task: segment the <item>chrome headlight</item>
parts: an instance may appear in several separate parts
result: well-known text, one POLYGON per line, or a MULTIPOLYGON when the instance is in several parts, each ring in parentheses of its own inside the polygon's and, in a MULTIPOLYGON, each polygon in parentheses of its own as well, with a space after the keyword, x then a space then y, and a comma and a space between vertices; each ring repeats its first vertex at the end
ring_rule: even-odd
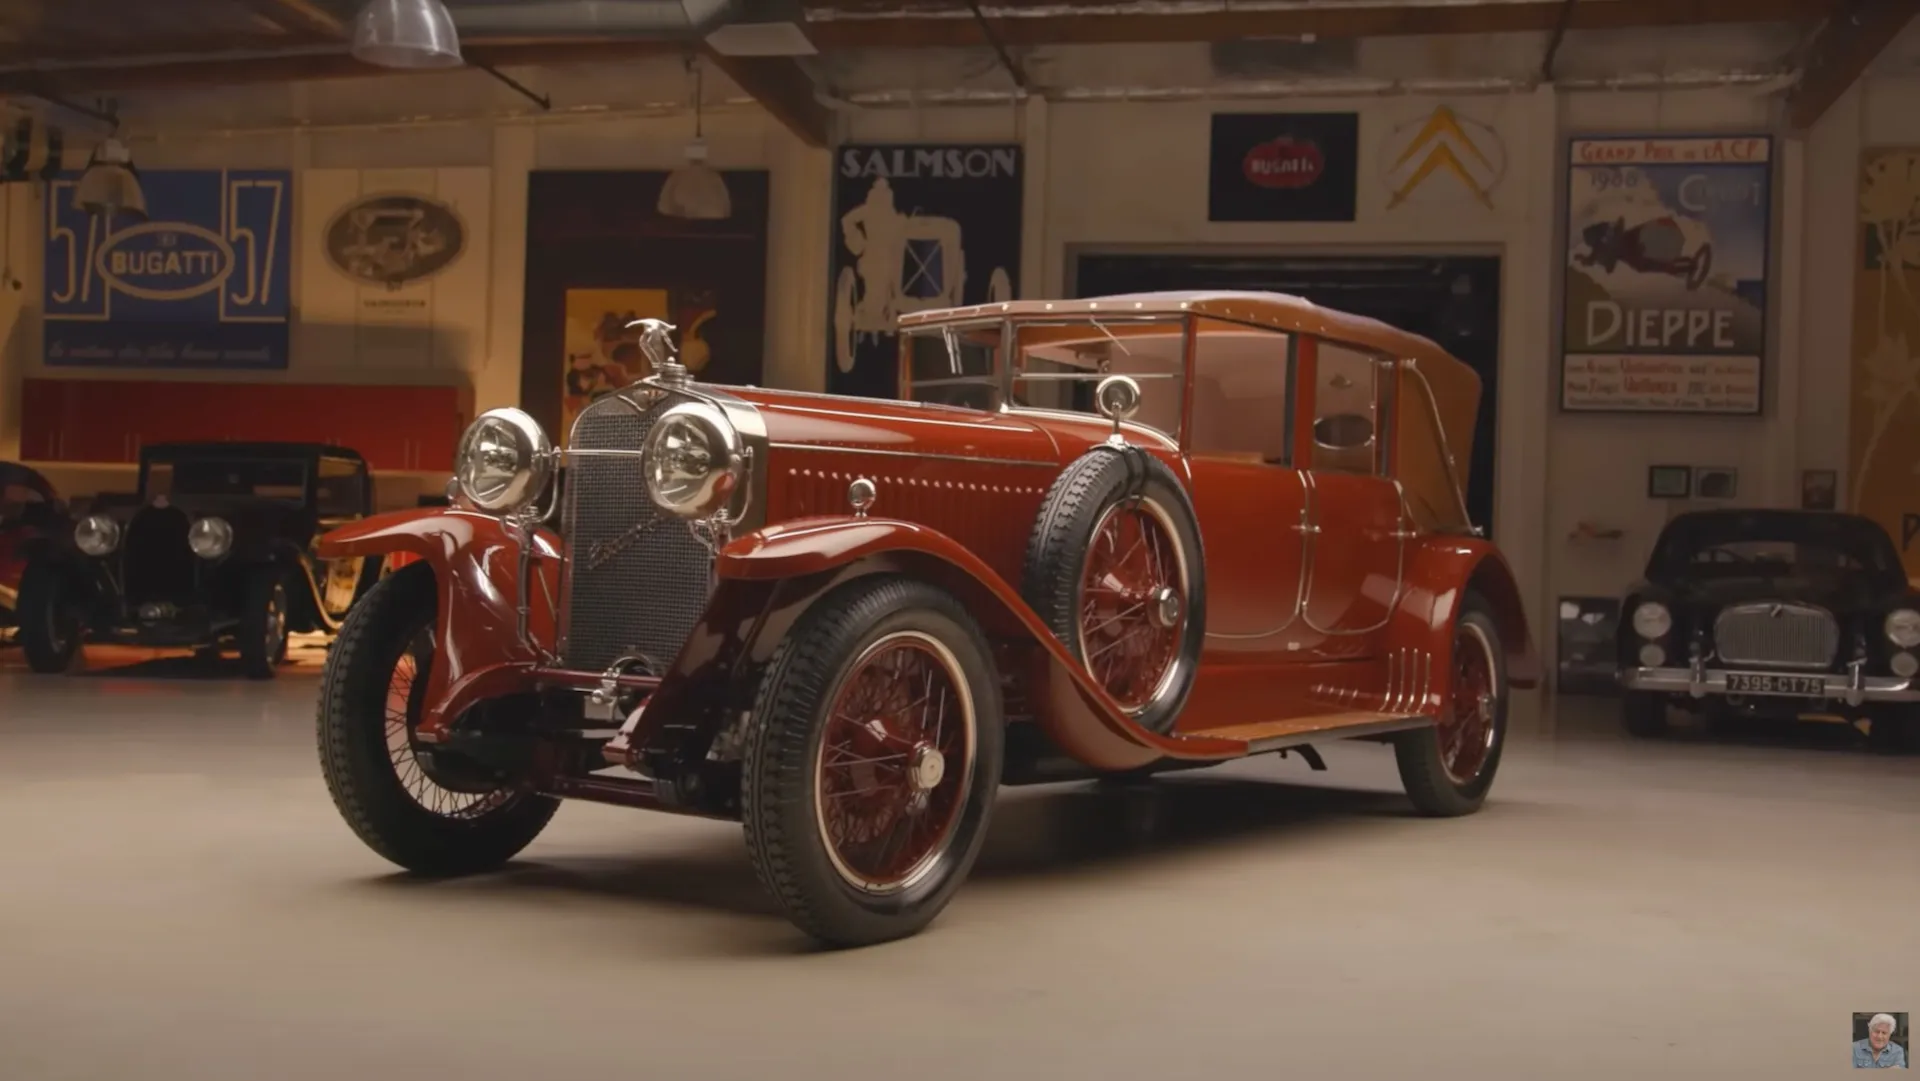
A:
POLYGON ((197 557, 210 560, 222 557, 231 550, 234 536, 232 526, 224 519, 213 515, 196 520, 190 527, 187 540, 190 548, 197 557))
POLYGON ((1672 617, 1666 606, 1657 602, 1645 602, 1636 607, 1632 615, 1632 624, 1636 634, 1648 639, 1656 639, 1664 637, 1672 628, 1672 617))
POLYGON ((100 515, 91 515, 82 520, 75 528, 74 539, 76 546, 88 556, 99 557, 107 555, 116 550, 121 538, 121 527, 113 519, 100 515))
POLYGON ((517 408, 497 408, 480 415, 463 434, 456 453, 455 478, 462 493, 479 509, 497 513, 513 513, 535 503, 551 479, 554 464, 551 441, 535 419, 517 408))
POLYGON ((649 495, 658 508, 680 517, 691 519, 706 518, 722 510, 743 479, 745 464, 739 433, 720 410, 703 402, 689 401, 669 407, 652 426, 644 446, 644 465, 649 495))
POLYGON ((1920 645, 1920 611, 1904 608, 1893 611, 1886 617, 1883 628, 1886 637, 1895 645, 1905 650, 1920 645))

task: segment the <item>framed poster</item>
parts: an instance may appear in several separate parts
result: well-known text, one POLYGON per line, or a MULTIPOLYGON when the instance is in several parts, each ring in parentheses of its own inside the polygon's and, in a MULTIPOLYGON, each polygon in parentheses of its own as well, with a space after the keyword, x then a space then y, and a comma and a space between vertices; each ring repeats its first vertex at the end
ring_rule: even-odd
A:
POLYGON ((1354 221, 1357 210, 1359 120, 1358 113, 1222 113, 1212 116, 1209 174, 1209 221, 1354 221))
POLYGON ((835 151, 834 234, 830 271, 828 392, 882 398, 898 396, 897 317, 908 312, 1014 299, 1018 292, 1024 176, 1022 147, 1015 145, 847 145, 835 151))
POLYGON ((292 174, 284 170, 151 170, 138 176, 150 215, 146 223, 107 222, 73 206, 79 173, 67 173, 50 183, 44 241, 44 358, 46 365, 126 368, 283 369, 288 365, 292 174))
POLYGON ((1865 149, 1860 162, 1852 294, 1848 490, 1836 500, 1850 511, 1873 519, 1897 538, 1909 580, 1920 581, 1920 437, 1920 283, 1920 145, 1865 149))
POLYGON ((1768 136, 1579 138, 1570 143, 1563 314, 1562 410, 1576 412, 1758 415, 1762 409, 1771 206, 1772 141, 1768 136))

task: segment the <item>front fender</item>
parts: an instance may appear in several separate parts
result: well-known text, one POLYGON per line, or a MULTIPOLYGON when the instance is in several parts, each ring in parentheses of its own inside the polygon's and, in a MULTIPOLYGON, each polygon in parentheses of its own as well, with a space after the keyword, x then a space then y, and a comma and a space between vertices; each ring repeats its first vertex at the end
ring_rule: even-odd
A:
POLYGON ((1388 628, 1389 698, 1400 709, 1437 715, 1448 707, 1449 682, 1443 674, 1452 671, 1453 627, 1465 592, 1471 588, 1490 605, 1506 656, 1508 682, 1516 688, 1534 688, 1540 681, 1540 664, 1532 643, 1521 596, 1505 557, 1490 543, 1478 538, 1450 537, 1430 540, 1409 556, 1404 594, 1388 628))
POLYGON ((822 517, 789 521, 738 539, 720 552, 715 571, 724 583, 811 578, 821 582, 814 595, 858 572, 903 572, 935 581, 955 594, 993 637, 1012 644, 1017 670, 1008 673, 1023 684, 1038 723, 1062 750, 1096 769, 1126 770, 1164 758, 1206 760, 1233 757, 1245 752, 1239 741, 1163 736, 1138 727, 1035 614, 1018 592, 976 554, 938 530, 916 523, 890 519, 822 517))
MULTIPOLYGON (((497 517, 446 508, 417 508, 378 515, 337 528, 319 538, 315 551, 327 559, 405 554, 429 563, 435 575, 438 599, 435 663, 430 666, 426 701, 417 734, 422 741, 435 742, 447 724, 474 702, 520 687, 540 662, 539 653, 521 643, 518 632, 519 540, 497 517)), ((558 537, 548 530, 535 530, 528 631, 536 644, 551 650, 556 639, 560 547, 558 537)))

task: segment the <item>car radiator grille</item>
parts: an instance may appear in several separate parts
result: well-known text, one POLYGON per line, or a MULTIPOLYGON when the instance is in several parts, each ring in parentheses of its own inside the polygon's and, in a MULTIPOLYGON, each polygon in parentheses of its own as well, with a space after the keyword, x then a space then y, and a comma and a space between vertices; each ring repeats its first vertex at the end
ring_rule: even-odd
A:
POLYGON ((620 455, 588 454, 569 457, 562 524, 566 551, 565 613, 561 660, 566 668, 600 672, 625 655, 643 655, 655 672, 665 672, 702 616, 712 589, 714 556, 682 520, 658 511, 648 496, 639 451, 665 400, 642 413, 622 399, 608 395, 585 409, 572 433, 569 451, 628 451, 620 455))
POLYGON ((1717 653, 1725 663, 1767 666, 1823 668, 1831 664, 1837 651, 1839 632, 1837 621, 1825 610, 1810 606, 1769 602, 1731 607, 1723 610, 1714 623, 1714 639, 1717 653))
POLYGON ((148 506, 135 513, 126 526, 121 546, 122 556, 123 591, 129 603, 160 602, 183 604, 191 601, 195 592, 197 561, 187 542, 190 521, 187 513, 177 507, 148 506))

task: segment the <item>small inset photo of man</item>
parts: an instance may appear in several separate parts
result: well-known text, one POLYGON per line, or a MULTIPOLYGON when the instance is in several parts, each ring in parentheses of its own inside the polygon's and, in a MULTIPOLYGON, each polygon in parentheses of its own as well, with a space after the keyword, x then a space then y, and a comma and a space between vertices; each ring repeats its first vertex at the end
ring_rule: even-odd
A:
POLYGON ((1853 1067, 1858 1068, 1907 1068, 1910 1042, 1909 1014, 1904 1012, 1856 1012, 1853 1016, 1853 1067))

